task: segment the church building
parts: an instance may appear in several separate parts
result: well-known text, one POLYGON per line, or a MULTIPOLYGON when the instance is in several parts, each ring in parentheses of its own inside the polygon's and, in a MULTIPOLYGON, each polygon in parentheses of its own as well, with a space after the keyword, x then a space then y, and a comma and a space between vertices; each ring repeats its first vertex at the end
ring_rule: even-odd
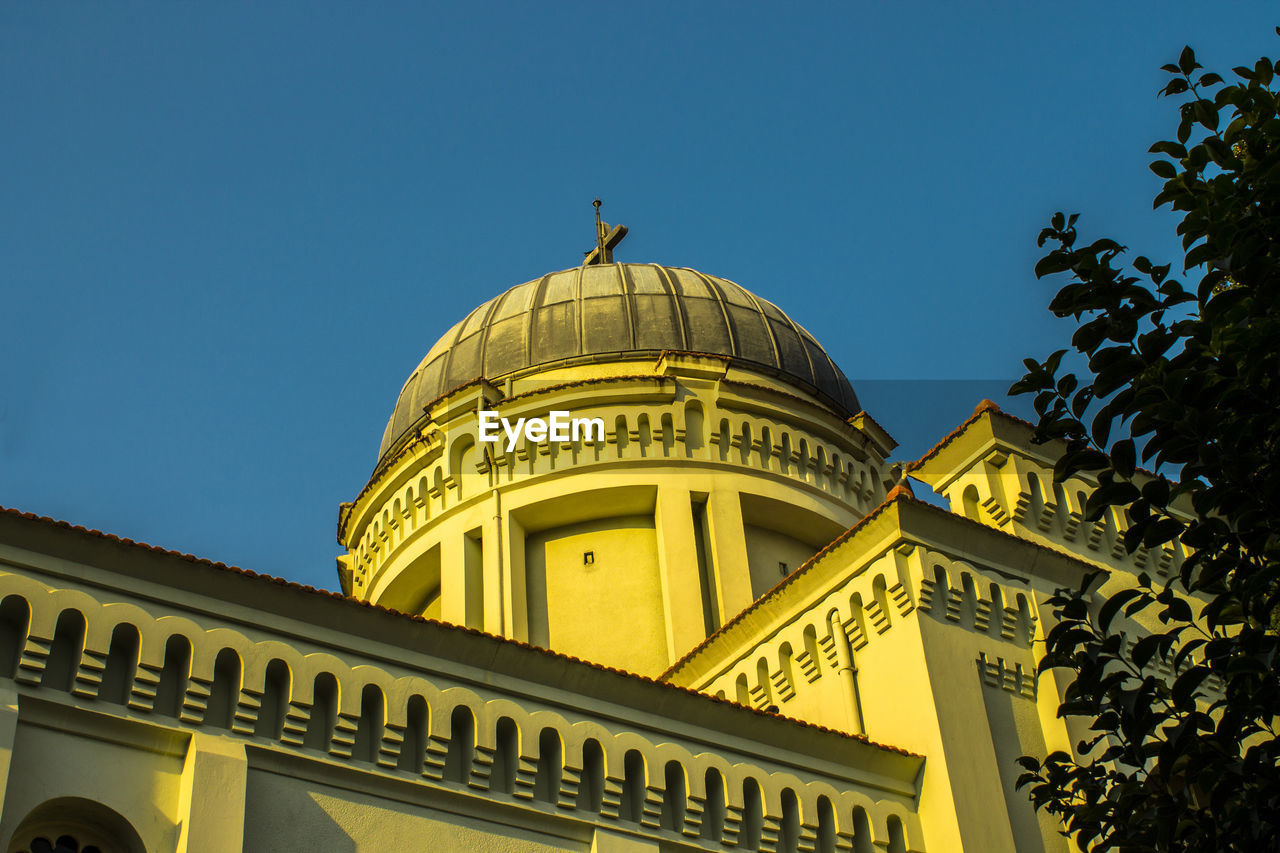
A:
POLYGON ((1056 716, 1063 689, 1052 673, 1036 677, 1053 592, 1103 565, 1120 584, 1140 570, 1168 577, 1185 557, 1177 547, 1126 555, 1123 517, 1082 520, 1089 481, 1053 482, 1054 447, 1032 445, 1032 426, 985 402, 920 460, 892 462, 895 440, 860 406, 855 389, 817 340, 774 305, 735 283, 690 269, 612 260, 622 229, 604 226, 586 263, 515 286, 480 305, 431 346, 395 401, 368 483, 338 510, 338 591, 323 591, 13 510, 0 511, 0 834, 5 853, 206 853, 300 851, 462 851, 986 853, 1068 851, 1068 839, 1016 789, 1017 756, 1071 750, 1083 734, 1056 716), (559 413, 603 426, 561 434, 528 428, 482 441, 482 416, 529 425, 559 413), (939 495, 948 508, 914 497, 912 483, 939 495))

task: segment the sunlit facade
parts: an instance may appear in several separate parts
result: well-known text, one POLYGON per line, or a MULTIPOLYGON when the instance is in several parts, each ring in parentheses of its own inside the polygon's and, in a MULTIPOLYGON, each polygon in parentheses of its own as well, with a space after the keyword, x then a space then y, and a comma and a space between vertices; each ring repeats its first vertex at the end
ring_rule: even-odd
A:
POLYGON ((1056 716, 1061 691, 1052 675, 1034 678, 1051 592, 1103 564, 1120 584, 1138 570, 1168 575, 1184 558, 1178 548, 1124 553, 1122 516, 1083 522, 1084 481, 1054 486, 1052 448, 1032 445, 1030 426, 987 403, 913 465, 891 464, 895 442, 859 405, 855 390, 819 343, 775 306, 734 283, 684 268, 610 262, 603 248, 592 262, 516 286, 478 307, 429 349, 394 406, 369 483, 339 509, 339 593, 324 592, 12 511, 0 513, 0 839, 9 851, 454 850, 549 851, 1066 851, 1067 842, 1015 787, 1018 755, 1070 749, 1080 736, 1056 716), (565 412, 604 423, 603 435, 478 441, 480 412, 517 421, 565 412), (947 509, 913 497, 907 474, 942 496, 947 509))

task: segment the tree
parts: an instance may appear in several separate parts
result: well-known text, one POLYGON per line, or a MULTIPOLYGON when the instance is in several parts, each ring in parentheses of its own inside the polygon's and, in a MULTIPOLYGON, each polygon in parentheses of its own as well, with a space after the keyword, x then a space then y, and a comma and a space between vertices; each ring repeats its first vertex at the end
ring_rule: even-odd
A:
POLYGON ((1232 83, 1203 70, 1189 46, 1165 69, 1172 77, 1159 94, 1181 100, 1175 139, 1152 144, 1152 171, 1165 181, 1153 204, 1179 213, 1183 283, 1145 256, 1124 265, 1125 247, 1106 237, 1081 246, 1074 215, 1055 214, 1038 239, 1053 248, 1037 263, 1036 276, 1071 275, 1049 305, 1055 315, 1076 320, 1068 363, 1088 363, 1076 374, 1062 366, 1068 349, 1026 363, 1027 372, 1010 393, 1035 393, 1038 441, 1062 440, 1066 448, 1054 472, 1059 481, 1078 474, 1097 481, 1084 513, 1091 521, 1118 507, 1132 522, 1123 539, 1129 552, 1179 539, 1192 553, 1176 577, 1163 584, 1142 574, 1136 587, 1103 594, 1104 572, 1050 600, 1056 616, 1041 669, 1063 670, 1069 683, 1058 715, 1083 719, 1094 736, 1079 745, 1080 759, 1057 752, 1043 762, 1024 756, 1021 781, 1036 806, 1061 818, 1082 850, 1280 851, 1280 639, 1275 628, 1280 611, 1280 100, 1273 84, 1280 62, 1268 58, 1234 69, 1232 83), (1117 629, 1121 612, 1155 627, 1131 645, 1117 629), (1154 674, 1155 661, 1174 668, 1171 680, 1154 674))

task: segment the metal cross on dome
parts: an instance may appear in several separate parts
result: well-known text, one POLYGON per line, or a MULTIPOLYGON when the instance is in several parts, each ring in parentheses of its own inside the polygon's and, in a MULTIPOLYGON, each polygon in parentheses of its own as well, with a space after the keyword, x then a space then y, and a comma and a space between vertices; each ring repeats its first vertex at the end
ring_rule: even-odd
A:
POLYGON ((629 229, 624 225, 616 225, 611 227, 601 220, 600 209, 602 203, 600 199, 596 198, 593 203, 595 210, 597 242, 596 247, 585 253, 584 265, 595 265, 609 263, 613 263, 613 250, 627 234, 629 229))

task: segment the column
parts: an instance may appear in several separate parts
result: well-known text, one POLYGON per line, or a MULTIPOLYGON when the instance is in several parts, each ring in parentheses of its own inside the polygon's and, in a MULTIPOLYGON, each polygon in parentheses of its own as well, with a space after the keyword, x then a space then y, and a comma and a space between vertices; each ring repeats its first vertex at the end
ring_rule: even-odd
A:
POLYGON ((244 820, 247 778, 247 760, 243 743, 230 738, 196 732, 192 734, 185 759, 179 795, 179 812, 180 832, 177 849, 178 853, 230 853, 243 850, 244 820))
POLYGON ((711 564, 717 589, 717 600, 720 609, 719 620, 721 626, 749 606, 753 601, 740 498, 737 492, 732 490, 713 490, 708 497, 706 513, 711 564))
POLYGON ((693 523, 691 498, 689 490, 672 486, 659 486, 655 516, 664 604, 668 662, 674 662, 704 639, 705 631, 696 539, 693 523))

